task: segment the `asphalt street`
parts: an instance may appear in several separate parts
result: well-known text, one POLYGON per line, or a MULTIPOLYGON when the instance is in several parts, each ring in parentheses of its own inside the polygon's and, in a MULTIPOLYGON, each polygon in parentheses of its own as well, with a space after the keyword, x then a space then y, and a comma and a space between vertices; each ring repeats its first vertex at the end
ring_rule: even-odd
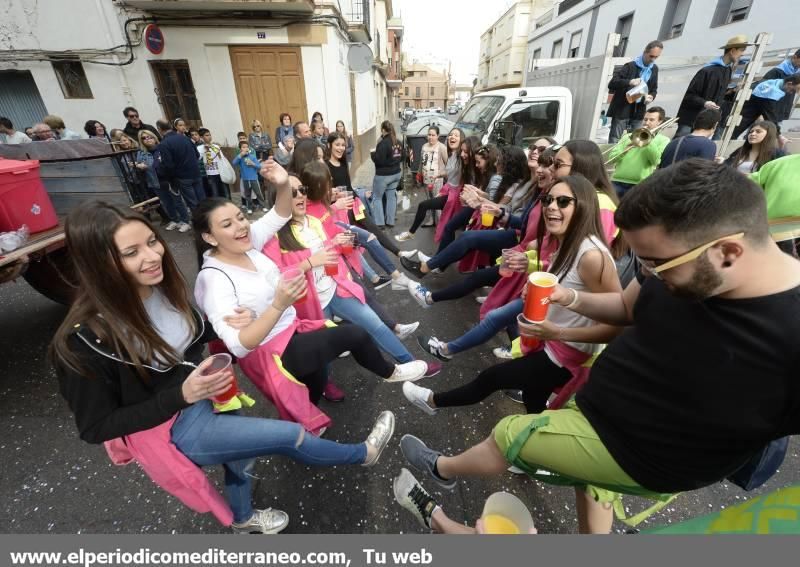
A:
MULTIPOLYGON (((1 533, 227 533, 210 515, 195 514, 154 485, 135 465, 113 466, 102 447, 80 442, 71 413, 58 392, 56 378, 44 358, 48 344, 66 309, 40 295, 21 280, 0 287, 0 343, 3 347, 0 362, 0 467, 1 533)), ((523 409, 498 393, 477 406, 444 411, 431 418, 407 403, 398 384, 382 384, 348 358, 333 363, 332 375, 348 396, 339 405, 322 401, 322 407, 335 420, 325 437, 355 443, 364 439, 375 417, 382 409, 391 409, 397 416, 396 435, 375 468, 348 467, 310 468, 281 457, 260 458, 255 468, 254 501, 257 507, 278 507, 290 515, 289 533, 418 533, 422 531, 410 515, 393 501, 391 480, 405 464, 398 445, 401 435, 411 432, 445 453, 459 452, 484 439, 501 417, 523 409)), ((486 496, 497 490, 511 491, 528 504, 541 533, 571 533, 577 530, 572 489, 549 486, 509 473, 493 480, 471 479, 461 481, 453 492, 443 494, 430 482, 422 482, 453 519, 471 523, 479 516, 486 496)), ((386 288, 378 292, 379 297, 400 322, 421 321, 419 332, 447 339, 461 334, 477 321, 479 307, 472 296, 423 311, 407 293, 386 288)), ((748 494, 727 482, 683 495, 643 525, 663 525, 715 511, 746 499, 748 494)), ((421 386, 452 387, 471 379, 480 370, 496 362, 490 350, 505 338, 499 336, 491 343, 453 359, 439 376, 421 381, 421 386)), ((169 232, 164 234, 188 281, 193 282, 196 270, 192 235, 169 232)), ((785 486, 798 477, 800 462, 794 442, 779 474, 753 495, 785 486)), ((272 417, 276 414, 266 399, 245 380, 239 380, 258 403, 247 415, 272 417)), ((433 229, 422 228, 412 245, 428 253, 433 252, 433 229)), ((460 277, 452 267, 445 275, 426 277, 426 283, 435 290, 460 277)), ((395 233, 407 228, 412 221, 414 208, 399 214, 395 233)), ((646 501, 625 497, 626 508, 633 513, 644 508, 646 501)), ((368 164, 355 175, 355 184, 366 184, 372 174, 368 164)), ((407 340, 409 350, 424 357, 414 338, 407 340)), ((220 485, 221 466, 208 472, 220 485)), ((626 527, 617 521, 614 528, 621 533, 626 527)))

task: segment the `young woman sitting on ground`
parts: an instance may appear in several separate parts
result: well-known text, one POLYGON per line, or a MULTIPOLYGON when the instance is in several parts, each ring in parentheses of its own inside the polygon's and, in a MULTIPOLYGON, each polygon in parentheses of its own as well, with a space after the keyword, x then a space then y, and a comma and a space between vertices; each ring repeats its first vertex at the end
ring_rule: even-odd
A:
MULTIPOLYGON (((285 421, 246 417, 229 413, 214 413, 211 400, 227 391, 234 380, 231 371, 208 372, 209 363, 202 363, 204 344, 215 335, 191 305, 187 285, 166 243, 149 221, 134 212, 95 202, 73 210, 66 223, 66 240, 80 280, 78 295, 53 340, 50 351, 62 394, 72 408, 81 439, 90 443, 105 443, 111 455, 135 459, 153 480, 194 509, 212 511, 219 520, 237 532, 278 533, 288 525, 288 514, 276 509, 254 510, 251 501, 252 469, 257 456, 283 455, 309 465, 359 464, 373 466, 394 431, 394 415, 383 411, 365 443, 341 444, 308 435, 300 425, 285 421), (219 464, 224 466, 226 503, 198 467, 219 464)), ((295 283, 274 288, 270 316, 275 318, 303 288, 295 283)), ((362 347, 348 342, 344 348, 362 347)))

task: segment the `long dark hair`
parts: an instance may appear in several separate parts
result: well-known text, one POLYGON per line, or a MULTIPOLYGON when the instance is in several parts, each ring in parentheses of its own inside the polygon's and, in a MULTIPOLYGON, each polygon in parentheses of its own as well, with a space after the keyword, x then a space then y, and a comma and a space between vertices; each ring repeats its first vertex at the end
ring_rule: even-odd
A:
POLYGON ((322 146, 314 139, 305 138, 296 140, 295 147, 288 168, 289 172, 299 176, 307 164, 317 159, 317 150, 322 146))
MULTIPOLYGON (((600 219, 600 211, 595 188, 590 180, 581 175, 570 175, 558 180, 554 186, 560 183, 566 184, 575 198, 574 209, 571 219, 554 260, 548 270, 552 273, 558 275, 561 282, 576 260, 580 247, 586 238, 593 236, 608 247, 600 219)), ((545 211, 543 207, 540 223, 544 224, 545 211)), ((541 238, 538 251, 541 255, 541 238)))
POLYGON ((748 130, 748 134, 743 145, 729 156, 725 163, 737 168, 741 163, 747 160, 752 149, 752 145, 749 141, 749 132, 754 128, 758 127, 766 130, 766 135, 764 139, 760 144, 758 154, 751 170, 753 172, 757 171, 765 164, 776 158, 776 152, 779 148, 777 129, 776 125, 770 121, 763 120, 755 122, 748 130))
POLYGON ((123 226, 132 222, 140 222, 151 230, 164 249, 162 260, 163 281, 157 286, 171 306, 175 308, 187 322, 193 333, 198 331, 192 308, 187 284, 167 244, 149 221, 137 213, 102 202, 92 201, 72 210, 65 223, 66 244, 78 278, 77 295, 64 320, 56 332, 49 350, 50 360, 58 370, 70 369, 91 376, 92 368, 86 368, 69 346, 70 338, 76 328, 84 324, 118 355, 132 362, 141 380, 147 381, 148 375, 144 365, 156 360, 170 366, 180 363, 182 353, 178 353, 157 333, 141 299, 137 283, 127 272, 114 239, 116 232, 123 226))
POLYGON ((505 195, 505 194, 515 183, 524 183, 530 179, 530 171, 527 165, 527 159, 523 150, 519 147, 507 145, 501 148, 500 153, 500 158, 502 165, 502 179, 495 196, 495 203, 499 202, 505 195))
MULTIPOLYGON (((332 146, 334 142, 338 139, 344 140, 346 146, 348 142, 347 136, 343 133, 333 130, 329 135, 327 139, 327 144, 325 150, 325 159, 330 160, 332 155, 332 146)), ((341 159, 346 162, 346 154, 344 154, 341 159)))
MULTIPOLYGON (((526 193, 520 201, 522 203, 527 204, 531 201, 538 198, 539 195, 549 191, 549 187, 544 190, 539 187, 538 183, 538 179, 534 178, 533 174, 529 167, 530 176, 530 187, 526 193)), ((551 168, 556 152, 550 147, 539 155, 537 161, 538 165, 551 168)))
POLYGON ((566 142, 564 146, 570 154, 573 160, 571 168, 571 175, 583 175, 598 190, 603 191, 612 201, 615 205, 620 203, 609 177, 605 165, 602 153, 595 142, 577 139, 566 142))
MULTIPOLYGON (((330 192, 332 184, 332 180, 330 172, 326 165, 317 161, 311 161, 303 170, 300 178, 302 183, 308 191, 307 196, 307 200, 322 202, 330 212, 330 192)), ((298 251, 305 250, 306 246, 299 242, 295 236, 292 227, 294 221, 292 220, 287 223, 278 231, 277 236, 280 245, 282 249, 292 251, 298 251)))
POLYGON ((211 233, 210 217, 211 213, 218 208, 230 204, 234 204, 230 200, 220 197, 211 197, 203 200, 192 210, 192 223, 198 264, 198 268, 202 268, 204 260, 204 254, 208 251, 214 248, 202 238, 203 233, 211 233))
POLYGON ((449 144, 444 144, 446 145, 448 157, 449 157, 455 152, 460 154, 461 145, 465 142, 466 138, 463 130, 457 127, 453 127, 448 135, 449 139, 449 134, 456 130, 459 134, 459 142, 455 150, 452 150, 449 146, 449 144))
POLYGON ((387 120, 381 123, 381 130, 387 132, 387 134, 390 138, 391 142, 391 146, 394 147, 398 145, 397 137, 394 126, 390 121, 387 120))
POLYGON ((467 148, 468 158, 466 162, 462 162, 461 167, 461 179, 462 185, 469 184, 476 184, 475 153, 481 146, 480 138, 476 136, 470 136, 463 141, 462 145, 466 144, 467 148))
POLYGON ((475 151, 475 156, 480 155, 486 162, 486 171, 479 171, 476 162, 475 167, 474 185, 482 190, 486 189, 491 179, 496 173, 496 164, 499 154, 496 146, 490 144, 479 146, 475 151))

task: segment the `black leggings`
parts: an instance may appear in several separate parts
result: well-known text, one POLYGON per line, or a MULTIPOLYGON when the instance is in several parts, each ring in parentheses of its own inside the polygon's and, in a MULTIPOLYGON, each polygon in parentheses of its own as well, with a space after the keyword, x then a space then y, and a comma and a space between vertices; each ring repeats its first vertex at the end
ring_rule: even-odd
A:
POLYGON ((355 325, 346 324, 335 327, 321 329, 306 333, 294 333, 281 356, 283 367, 308 387, 310 401, 315 404, 320 400, 327 381, 327 365, 336 360, 342 352, 349 351, 360 366, 384 378, 391 376, 394 371, 394 365, 385 359, 367 332, 362 328, 355 325))
POLYGON ((471 292, 485 286, 494 286, 501 278, 499 274, 499 266, 492 267, 478 270, 470 274, 458 282, 442 290, 432 292, 432 300, 435 302, 457 299, 465 296, 471 292))
POLYGON ((526 356, 496 365, 481 372, 476 379, 469 383, 449 391, 434 394, 435 407, 447 407, 471 405, 480 402, 496 391, 503 389, 523 390, 523 399, 527 413, 539 413, 546 408, 546 403, 553 390, 566 384, 571 377, 570 371, 555 365, 543 350, 526 356))
POLYGON ((382 230, 367 216, 360 220, 356 220, 351 209, 348 214, 350 222, 366 230, 376 236, 383 248, 398 256, 400 251, 393 239, 388 237, 383 230, 382 230))
POLYGON ((428 211, 443 210, 447 200, 447 196, 443 195, 426 200, 419 203, 414 220, 409 230, 410 233, 414 234, 422 224, 428 211))

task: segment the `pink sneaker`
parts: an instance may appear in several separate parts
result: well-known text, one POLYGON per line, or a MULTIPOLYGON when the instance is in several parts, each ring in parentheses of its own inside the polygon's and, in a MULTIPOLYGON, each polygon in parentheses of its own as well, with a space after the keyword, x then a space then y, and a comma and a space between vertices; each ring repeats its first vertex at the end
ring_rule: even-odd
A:
POLYGON ((428 369, 424 376, 427 378, 432 377, 440 373, 443 367, 442 363, 433 361, 426 361, 428 369))
POLYGON ((337 386, 333 382, 329 380, 326 385, 322 395, 327 400, 331 402, 342 402, 345 398, 345 393, 337 386))

